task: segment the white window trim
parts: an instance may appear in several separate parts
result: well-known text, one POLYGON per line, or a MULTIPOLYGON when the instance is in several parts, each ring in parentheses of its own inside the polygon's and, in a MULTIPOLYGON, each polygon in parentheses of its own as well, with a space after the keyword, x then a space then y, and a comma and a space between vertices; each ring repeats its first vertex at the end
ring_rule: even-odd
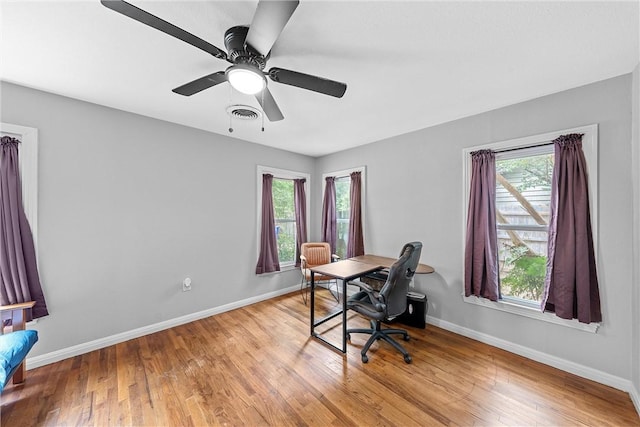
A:
MULTIPOLYGON (((598 124, 590 125, 498 142, 488 143, 463 149, 462 153, 463 169, 463 203, 464 207, 462 229, 462 244, 463 252, 462 257, 463 271, 464 273, 464 250, 466 242, 466 231, 471 172, 471 165, 470 154, 475 151, 483 149, 489 149, 497 151, 504 149, 521 148, 549 143, 561 135, 576 133, 582 133, 583 150, 587 163, 588 168, 589 194, 590 208, 596 265, 599 265, 598 254, 598 160, 597 156, 598 150, 598 124)), ((502 311, 589 332, 596 333, 601 323, 584 324, 579 322, 575 319, 571 320, 562 319, 551 313, 543 312, 535 308, 509 300, 504 300, 495 302, 487 299, 473 296, 468 297, 464 296, 464 281, 463 284, 462 295, 464 302, 502 311)))
POLYGON ((366 202, 366 166, 360 166, 352 168, 333 172, 331 172, 322 174, 322 196, 321 207, 324 200, 324 196, 326 184, 326 178, 329 177, 341 178, 344 177, 350 177, 350 174, 354 172, 361 172, 361 219, 363 226, 363 241, 366 241, 365 238, 367 234, 366 231, 366 208, 365 210, 366 202))
POLYGON ((5 123, 0 123, 0 135, 13 137, 21 141, 19 148, 19 166, 21 178, 23 205, 33 236, 37 260, 38 246, 38 138, 38 128, 28 127, 5 123))
MULTIPOLYGON (((270 174, 279 179, 306 179, 305 183, 306 205, 306 214, 307 232, 309 232, 310 216, 310 174, 306 173, 258 165, 256 179, 257 184, 256 191, 257 195, 256 216, 257 221, 256 228, 256 260, 260 255, 260 243, 262 207, 262 178, 264 174, 270 174)), ((260 274, 263 276, 270 274, 276 274, 285 271, 296 269, 295 263, 281 265, 281 270, 272 273, 260 274)))

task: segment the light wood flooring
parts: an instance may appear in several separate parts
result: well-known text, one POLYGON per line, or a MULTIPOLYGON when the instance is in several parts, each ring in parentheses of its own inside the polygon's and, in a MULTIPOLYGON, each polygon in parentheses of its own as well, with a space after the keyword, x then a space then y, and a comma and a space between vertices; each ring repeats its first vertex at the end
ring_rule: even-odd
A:
MULTIPOLYGON (((628 394, 578 377, 429 325, 424 329, 408 328, 412 339, 404 344, 413 357, 413 364, 405 364, 401 355, 386 343, 380 341, 371 347, 368 364, 362 364, 359 352, 368 336, 355 334, 345 356, 309 337, 309 312, 298 293, 293 293, 28 371, 26 383, 21 386, 8 385, 2 395, 1 426, 77 425, 110 426, 128 425, 153 426, 243 425, 373 426, 386 425, 411 426, 459 425, 566 426, 639 426, 640 421, 628 394)), ((357 314, 349 313, 349 326, 366 326, 367 322, 357 314)), ((335 305, 335 300, 319 298, 327 308, 335 305)), ((337 338, 338 326, 327 330, 327 335, 337 338)))

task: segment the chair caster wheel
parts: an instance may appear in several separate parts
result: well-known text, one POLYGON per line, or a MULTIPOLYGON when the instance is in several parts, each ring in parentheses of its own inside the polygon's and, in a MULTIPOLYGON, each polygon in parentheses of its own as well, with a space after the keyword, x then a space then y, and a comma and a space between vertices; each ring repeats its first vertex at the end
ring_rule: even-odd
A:
POLYGON ((403 337, 404 341, 408 341, 410 340, 410 336, 408 335, 404 335, 403 337))
POLYGON ((368 357, 366 355, 362 355, 362 357, 361 358, 363 363, 368 363, 368 357))
POLYGON ((412 363, 412 359, 411 356, 407 355, 405 357, 404 355, 404 360, 407 364, 411 364, 412 363))

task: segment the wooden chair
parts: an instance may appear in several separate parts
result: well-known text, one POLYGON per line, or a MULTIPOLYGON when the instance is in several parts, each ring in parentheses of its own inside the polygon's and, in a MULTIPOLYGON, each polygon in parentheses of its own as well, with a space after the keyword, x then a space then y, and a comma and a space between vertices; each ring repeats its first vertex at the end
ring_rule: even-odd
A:
MULTIPOLYGON (((302 244, 300 249, 301 269, 302 276, 301 283, 301 292, 305 306, 307 301, 306 294, 308 287, 311 283, 311 275, 310 268, 321 265, 327 264, 340 259, 338 255, 332 254, 329 243, 323 242, 308 242, 302 244)), ((337 300, 339 300, 337 279, 331 277, 317 274, 314 277, 316 285, 319 282, 327 282, 327 288, 331 291, 330 286, 332 282, 335 283, 335 294, 332 293, 337 300)))
POLYGON ((19 384, 25 381, 25 359, 27 354, 38 339, 37 330, 25 330, 27 311, 35 305, 35 301, 21 303, 4 306, 0 306, 0 391, 4 388, 11 378, 13 378, 13 384, 19 384))

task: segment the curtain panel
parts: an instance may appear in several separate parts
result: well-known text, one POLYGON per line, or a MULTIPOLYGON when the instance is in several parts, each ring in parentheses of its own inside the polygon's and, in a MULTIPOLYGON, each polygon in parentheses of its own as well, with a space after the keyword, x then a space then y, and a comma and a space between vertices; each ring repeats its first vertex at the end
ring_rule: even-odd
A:
POLYGON ((322 241, 330 244, 331 251, 332 255, 336 253, 337 228, 336 209, 336 200, 335 177, 325 177, 325 189, 323 202, 321 231, 322 241))
POLYGON ((496 189, 495 153, 490 150, 481 150, 471 153, 472 162, 465 251, 465 297, 472 295, 496 301, 500 298, 500 287, 495 203, 496 189))
POLYGON ((349 230, 347 248, 347 258, 364 255, 363 227, 361 211, 361 171, 350 173, 351 182, 350 189, 350 213, 349 230))
POLYGON ((0 253, 0 274, 2 281, 0 288, 0 305, 7 305, 31 301, 36 301, 28 320, 49 315, 42 289, 38 272, 35 248, 32 233, 23 207, 18 152, 19 143, 17 139, 5 136, 0 139, 0 253))
POLYGON ((307 242, 306 205, 305 183, 307 179, 294 179, 294 203, 296 227, 296 237, 295 260, 295 266, 298 267, 302 264, 300 258, 301 253, 300 248, 302 243, 307 242))
POLYGON ((273 203, 272 191, 273 175, 269 174, 263 174, 262 193, 261 231, 260 238, 260 249, 259 256, 256 268, 256 274, 262 274, 276 271, 280 271, 277 242, 277 238, 275 230, 275 217, 273 203))
POLYGON ((558 317, 566 319, 577 318, 579 322, 585 323, 598 322, 602 320, 589 206, 588 183, 586 162, 582 148, 582 134, 570 134, 561 136, 554 141, 555 159, 552 180, 548 247, 547 270, 545 280, 545 288, 541 305, 543 311, 555 312, 558 317))

